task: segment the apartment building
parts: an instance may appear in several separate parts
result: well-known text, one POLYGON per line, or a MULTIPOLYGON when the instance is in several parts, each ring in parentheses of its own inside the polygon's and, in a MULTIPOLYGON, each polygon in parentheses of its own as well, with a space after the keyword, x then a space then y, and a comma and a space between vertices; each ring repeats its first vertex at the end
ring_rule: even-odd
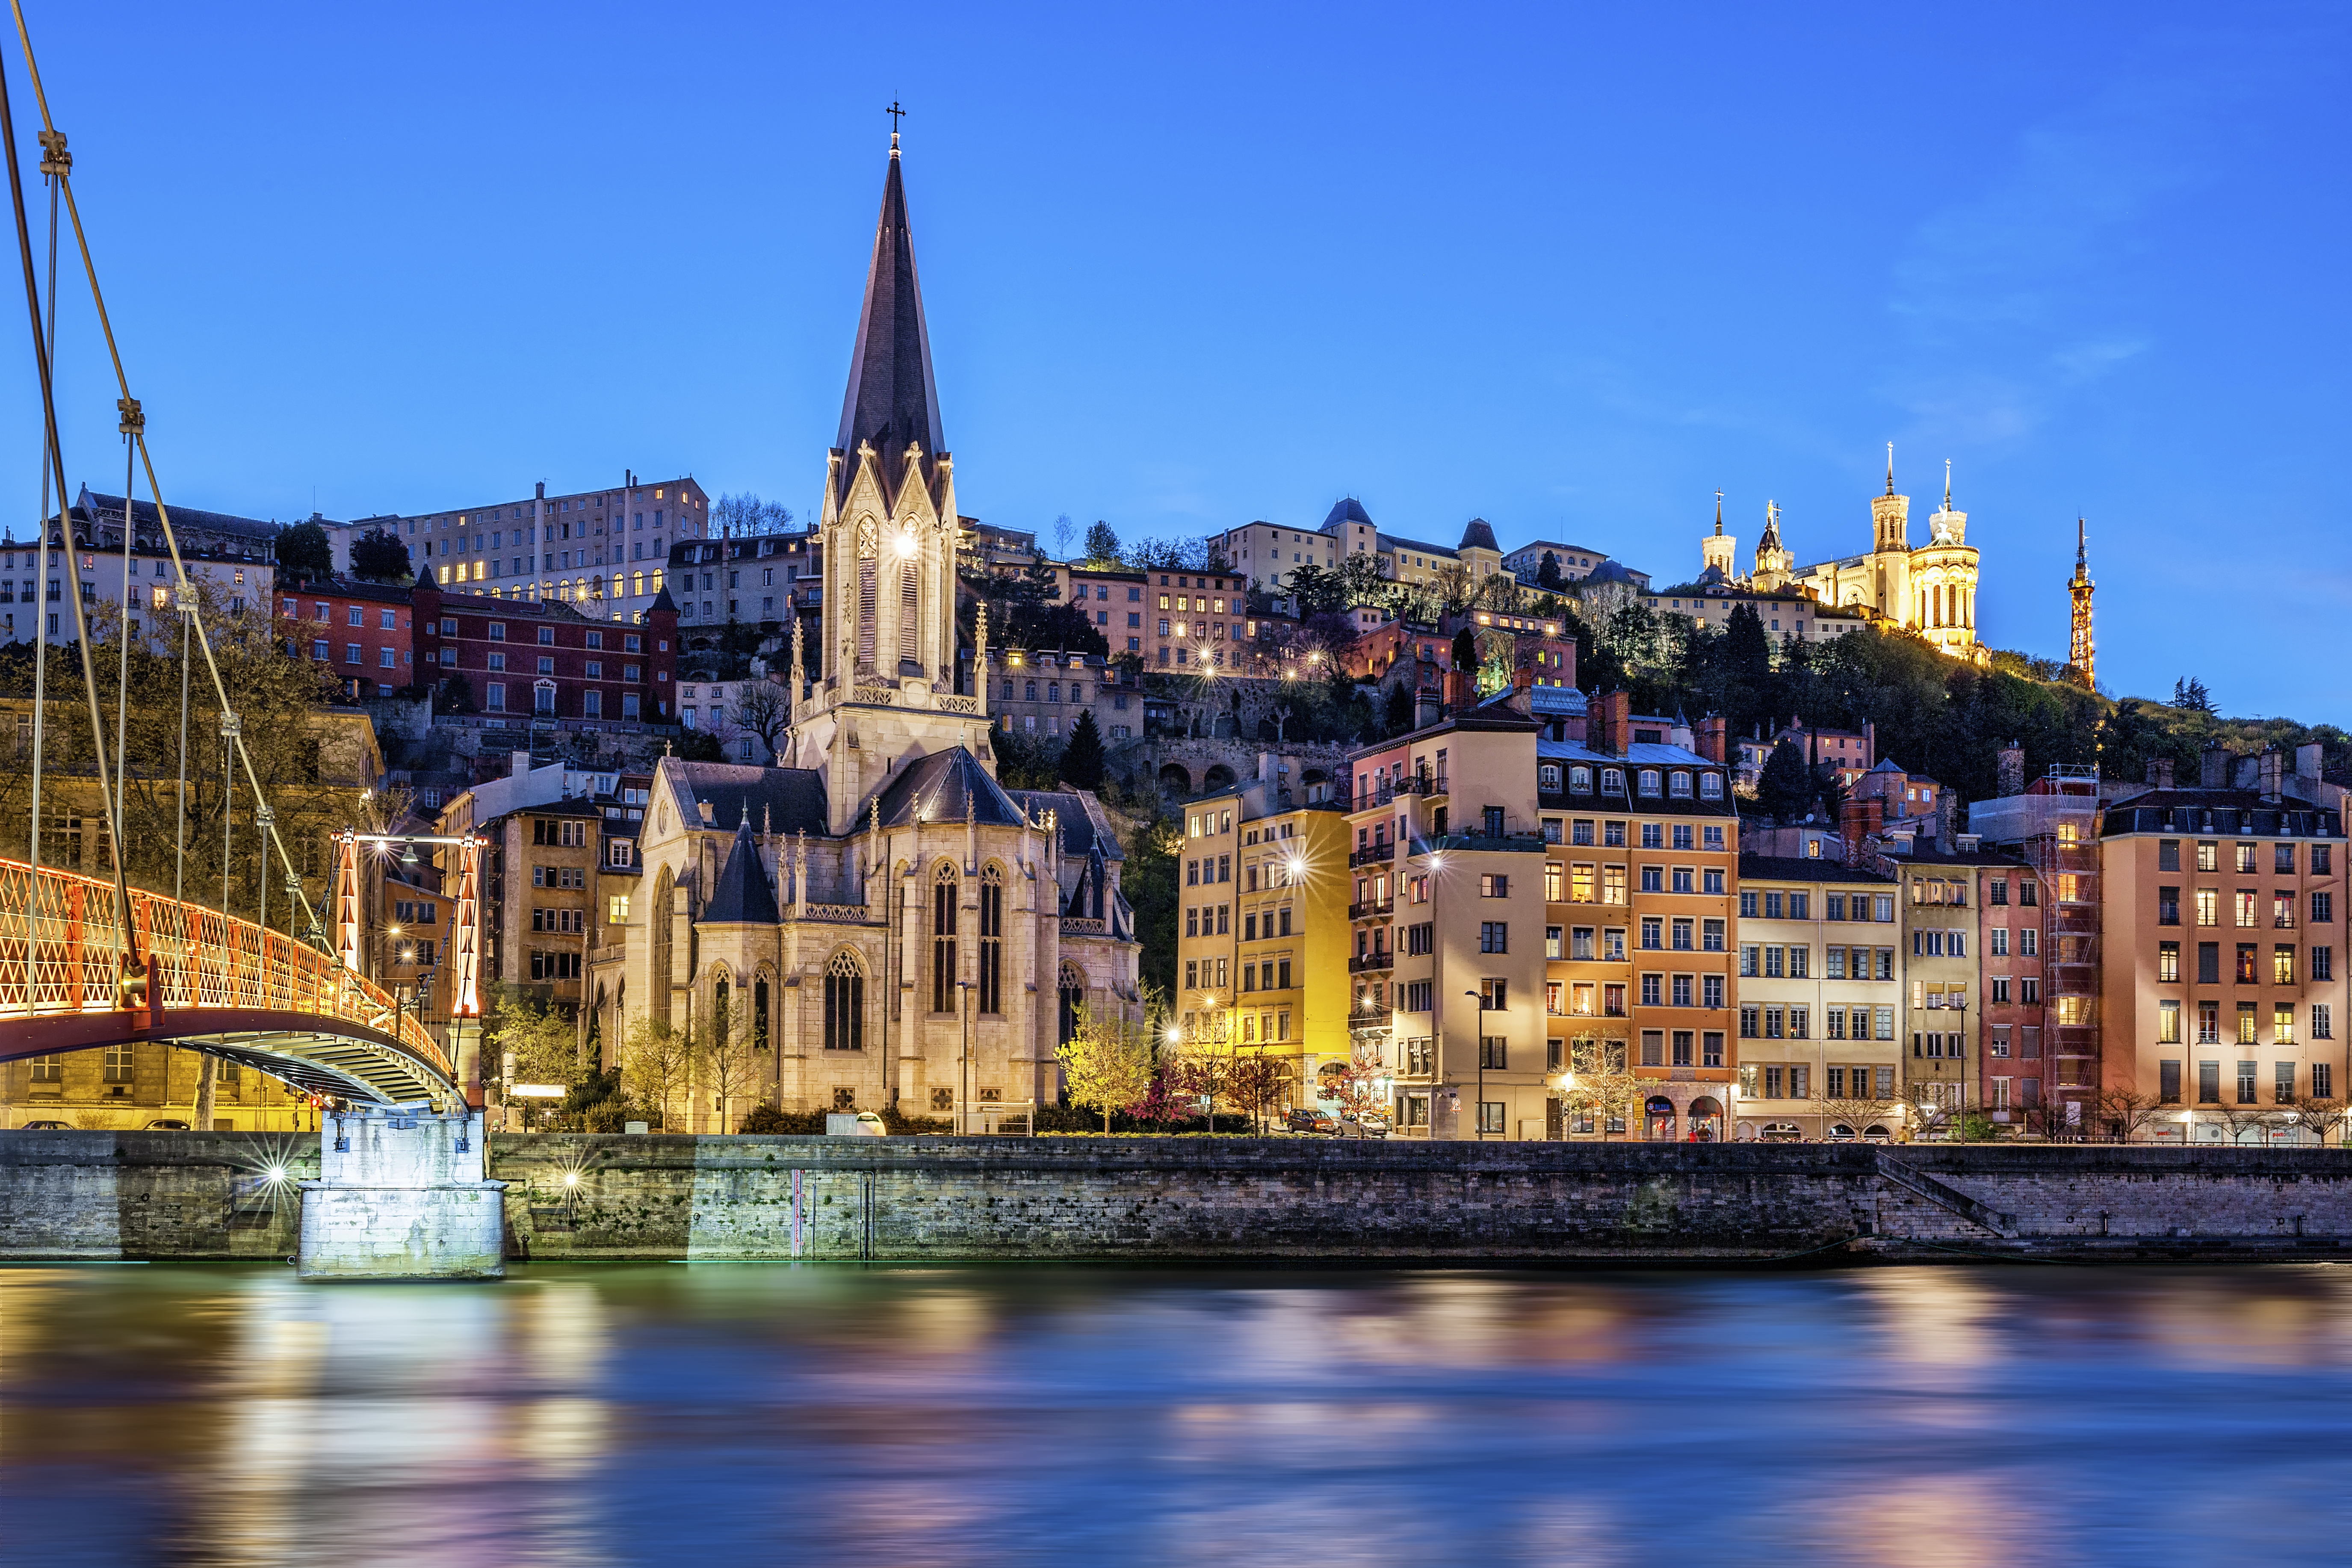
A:
POLYGON ((409 547, 412 563, 431 572, 436 583, 496 598, 561 601, 596 619, 635 621, 646 613, 663 588, 671 547, 679 540, 706 538, 709 532, 708 496, 690 476, 645 485, 631 472, 618 487, 549 496, 542 481, 530 498, 414 514, 381 514, 342 522, 322 522, 333 547, 336 570, 349 574, 351 542, 368 532, 389 531, 409 547))
POLYGON ((1901 887, 1893 875, 1843 859, 1743 853, 1739 861, 1738 1079, 1734 1108, 1738 1141, 1890 1139, 1902 1125, 1901 961, 1897 904, 1901 887))
MULTIPOLYGON (((2046 977, 2042 965, 2042 891, 2039 878, 2021 858, 1989 855, 1978 874, 1980 1070, 1977 1100, 1994 1122, 2017 1126, 2031 1122, 2042 1106, 2053 1060, 2048 1054, 2046 977)), ((2062 1104, 2081 1102, 2086 1096, 2059 1096, 2062 1104)))
POLYGON ((1115 643, 1114 651, 1140 652, 1150 668, 1187 672, 1204 667, 1231 668, 1246 657, 1249 613, 1245 575, 1176 571, 1155 571, 1147 574, 1152 581, 1145 585, 1141 649, 1124 649, 1115 643))
POLYGON ((1605 1137, 1616 1133, 1577 1087, 1580 1074, 1629 1074, 1643 1082, 1643 1100, 1622 1131, 1648 1141, 1719 1141, 1730 1135, 1729 1107, 1738 1059, 1733 1028, 1740 996, 1731 946, 1739 881, 1738 822, 1719 718, 1702 721, 1694 749, 1667 742, 1663 724, 1636 723, 1622 690, 1593 700, 1585 717, 1585 739, 1541 739, 1535 747, 1546 861, 1548 944, 1561 954, 1547 972, 1549 1020, 1560 1037, 1567 1137, 1605 1137))
MULTIPOLYGON (((1117 667, 1097 655, 992 647, 989 651, 989 705, 1003 731, 1049 740, 1066 738, 1081 711, 1093 711, 1099 736, 1107 745, 1141 734, 1144 716, 1142 691, 1117 667)), ((971 690, 971 648, 963 649, 962 689, 971 690)))
POLYGON ((1262 757, 1259 778, 1188 806, 1179 966, 1181 1037, 1201 1047, 1274 1054, 1293 1064, 1293 1104, 1309 1102, 1320 1066, 1349 1059, 1349 968, 1343 963, 1348 937, 1347 824, 1335 799, 1310 800, 1286 787, 1290 775, 1271 753, 1262 757))
MULTIPOLYGON (((2277 752, 2263 754, 2253 787, 2231 787, 2227 766, 2210 769, 2216 784, 2198 788, 2154 787, 2106 806, 2097 843, 2103 877, 2098 999, 2107 1047, 2103 1065, 2105 1085, 2152 1097, 2168 1110, 2147 1131, 2166 1141, 2236 1142, 2255 1135, 2241 1123, 2265 1115, 2259 1137, 2292 1141, 2298 1135, 2284 1116, 2300 1098, 2339 1099, 2347 1093, 2347 984, 2343 964, 2345 828, 2340 805, 2323 800, 2319 790, 2287 794, 2277 752)), ((2318 784, 2315 753, 2305 784, 2318 784)))
POLYGON ((451 707, 482 713, 599 724, 675 723, 677 612, 667 593, 656 594, 641 616, 615 626, 558 598, 518 599, 446 590, 421 571, 413 595, 420 679, 441 686, 451 707))
POLYGON ((1081 611, 1106 640, 1110 658, 1130 654, 1148 660, 1147 641, 1156 647, 1160 639, 1152 638, 1147 622, 1153 620, 1151 573, 1055 563, 1051 569, 1064 602, 1081 611))
POLYGON ((1980 996, 1978 908, 1983 900, 1979 881, 1991 862, 1971 839, 1948 849, 1938 841, 1923 836, 1893 856, 1901 887, 1904 1034, 1908 1038, 1904 1086, 1906 1102, 1917 1109, 1914 1131, 1937 1131, 1982 1102, 1970 1093, 1978 1076, 1979 1041, 1972 1020, 1980 996))
POLYGON ((1813 644, 1831 641, 1869 625, 1868 617, 1859 610, 1832 609, 1796 587, 1763 591, 1716 584, 1702 589, 1694 584, 1645 593, 1643 600, 1655 616, 1678 617, 1719 629, 1727 624, 1735 606, 1746 605, 1759 616, 1768 637, 1780 642, 1802 641, 1813 644))
MULTIPOLYGON (((77 637, 73 610, 64 600, 66 581, 75 581, 88 616, 99 604, 120 604, 133 636, 167 639, 179 629, 172 597, 177 576, 152 503, 133 502, 129 510, 131 550, 126 568, 122 549, 125 523, 124 498, 94 493, 85 484, 67 514, 76 544, 68 552, 62 533, 53 529, 46 588, 40 579, 42 555, 38 541, 0 541, 0 630, 8 640, 27 640, 37 633, 54 644, 71 643, 77 637)), ((170 510, 182 563, 191 578, 207 584, 232 614, 273 602, 275 522, 176 506, 170 510)))
POLYGON ((415 684, 436 682, 439 672, 430 669, 419 675, 414 589, 406 586, 333 579, 291 585, 278 597, 277 616, 291 625, 286 629, 285 647, 289 657, 305 659, 330 670, 347 697, 354 700, 382 696, 415 684))
POLYGON ((1355 900, 1350 965, 1367 986, 1385 985, 1391 1024, 1384 1063, 1393 1070, 1396 1135, 1429 1139, 1543 1139, 1557 1125, 1546 1015, 1545 846, 1537 795, 1538 722, 1505 702, 1471 710, 1466 679, 1455 677, 1455 715, 1351 756, 1349 876, 1363 887, 1355 900))
POLYGON ((813 667, 822 653, 823 536, 807 531, 674 540, 669 548, 667 584, 677 605, 681 633, 705 635, 730 623, 755 626, 771 637, 782 634, 796 613, 813 623, 803 627, 804 662, 813 667))
POLYGON ((1591 547, 1538 539, 1502 555, 1501 566, 1528 586, 1538 586, 1545 558, 1549 555, 1557 566, 1559 579, 1565 583, 1578 582, 1609 559, 1606 552, 1591 547))

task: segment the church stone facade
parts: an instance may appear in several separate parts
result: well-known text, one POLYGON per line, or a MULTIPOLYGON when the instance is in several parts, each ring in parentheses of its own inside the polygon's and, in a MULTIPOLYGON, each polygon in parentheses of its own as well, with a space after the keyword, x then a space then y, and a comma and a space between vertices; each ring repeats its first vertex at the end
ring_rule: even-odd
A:
MULTIPOLYGON (((838 438, 828 455, 821 520, 829 657, 812 660, 794 623, 792 725, 774 768, 662 761, 640 837, 642 889, 615 952, 600 955, 595 1007, 608 1062, 640 1018, 705 1032, 723 1014, 757 1040, 755 1093, 788 1110, 887 1109, 926 1117, 1054 1102, 1059 1088, 1055 1052, 1081 1005, 1101 1015, 1141 1018, 1132 912, 1119 889, 1122 855, 1109 819, 1089 793, 1008 791, 996 781, 987 686, 958 690, 961 658, 987 660, 984 616, 973 649, 959 649, 955 571, 959 536, 952 459, 945 450, 895 137, 838 438)), ((712 1130, 746 1103, 722 1108, 698 1084, 692 1130, 712 1130)))

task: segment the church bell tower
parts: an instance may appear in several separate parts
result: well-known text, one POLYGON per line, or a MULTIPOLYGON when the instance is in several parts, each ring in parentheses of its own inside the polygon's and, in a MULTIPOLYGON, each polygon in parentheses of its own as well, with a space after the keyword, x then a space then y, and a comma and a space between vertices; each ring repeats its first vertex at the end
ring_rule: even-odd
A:
POLYGON ((791 763, 825 771, 831 830, 843 832, 897 767, 923 754, 961 746, 991 763, 985 700, 957 694, 956 561, 959 532, 951 458, 944 446, 932 363, 908 218, 898 134, 893 130, 880 212, 836 441, 828 454, 820 525, 824 571, 824 648, 811 694, 794 704, 791 763))

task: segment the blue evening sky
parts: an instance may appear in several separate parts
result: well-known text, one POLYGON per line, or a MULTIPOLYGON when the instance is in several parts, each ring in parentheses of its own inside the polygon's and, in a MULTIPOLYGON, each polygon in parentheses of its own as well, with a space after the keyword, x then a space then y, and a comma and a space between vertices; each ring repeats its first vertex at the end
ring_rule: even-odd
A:
MULTIPOLYGON (((883 169, 888 100, 903 99, 912 221, 963 510, 1020 528, 1106 519, 1123 534, 1195 534, 1258 517, 1311 526, 1346 492, 1392 531, 1450 542, 1478 514, 1504 541, 1566 537, 1671 580, 1692 574, 1717 486, 1746 558, 1772 497, 1801 561, 1864 550, 1887 439, 1921 539, 1947 457, 1984 563, 1979 622, 1991 643, 2063 658, 2076 514, 2089 517, 2104 686, 2149 695, 2198 673, 2227 712, 2352 721, 2345 692, 2347 157, 2352 13, 2340 5, 1164 7, 28 5, 169 498, 279 519, 439 508, 689 470, 713 492, 751 489, 808 511, 835 428, 883 169)), ((120 486, 111 388, 86 301, 68 295, 61 359, 71 476, 120 486)), ((18 518, 37 506, 37 408, 27 370, 0 377, 0 427, 18 430, 18 518)), ((29 364, 21 310, 0 323, 0 350, 29 364)), ((30 150, 36 117, 16 70, 16 132, 30 150)))

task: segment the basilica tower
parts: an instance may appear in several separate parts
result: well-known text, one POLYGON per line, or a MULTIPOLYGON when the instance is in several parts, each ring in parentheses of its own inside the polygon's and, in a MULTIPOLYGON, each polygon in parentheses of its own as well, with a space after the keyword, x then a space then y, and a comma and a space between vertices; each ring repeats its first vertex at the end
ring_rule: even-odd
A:
POLYGON ((908 221, 898 132, 893 132, 878 221, 836 442, 828 456, 819 529, 824 546, 826 636, 820 677, 808 688, 798 684, 803 663, 795 658, 795 701, 791 746, 792 765, 825 771, 831 831, 844 832, 891 774, 919 756, 961 746, 991 763, 985 701, 957 694, 956 559, 959 527, 951 458, 946 450, 908 221))
POLYGON ((1794 556, 1783 544, 1776 502, 1768 500, 1766 525, 1755 553, 1752 584, 1760 593, 1779 590, 1790 581, 1794 556))

